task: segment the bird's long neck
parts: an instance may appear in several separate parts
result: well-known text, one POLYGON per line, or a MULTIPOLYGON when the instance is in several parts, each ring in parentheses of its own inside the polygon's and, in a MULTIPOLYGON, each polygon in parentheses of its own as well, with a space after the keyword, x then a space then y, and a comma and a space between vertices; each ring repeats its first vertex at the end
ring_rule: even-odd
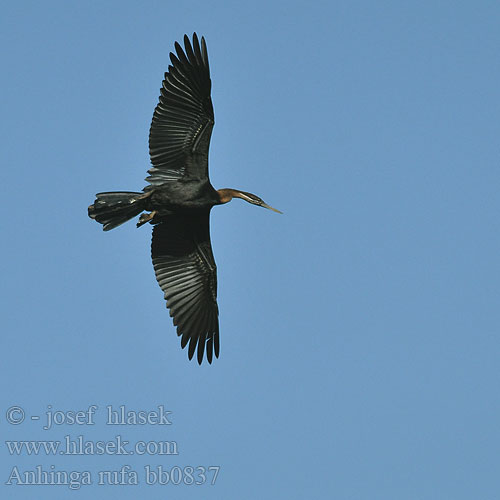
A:
POLYGON ((244 201, 249 201, 247 195, 246 197, 246 193, 230 188, 225 188, 217 190, 221 204, 223 204, 227 203, 233 199, 234 198, 240 198, 246 200, 244 201))

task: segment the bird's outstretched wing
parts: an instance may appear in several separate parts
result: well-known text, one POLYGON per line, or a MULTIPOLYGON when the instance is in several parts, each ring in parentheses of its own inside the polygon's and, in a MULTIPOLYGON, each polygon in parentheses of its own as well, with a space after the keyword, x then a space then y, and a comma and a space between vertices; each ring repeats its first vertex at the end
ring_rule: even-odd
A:
POLYGON ((211 135, 214 124, 214 113, 210 95, 211 84, 207 49, 203 36, 200 43, 195 32, 192 45, 186 34, 184 38, 185 52, 176 41, 175 46, 176 54, 170 53, 171 64, 165 74, 158 105, 155 109, 149 135, 149 148, 152 167, 148 172, 150 176, 145 179, 154 187, 167 182, 185 177, 208 178, 208 152, 211 135))
POLYGON ((191 360, 196 349, 198 361, 201 365, 206 345, 206 354, 208 362, 212 362, 213 353, 219 357, 219 337, 216 266, 211 247, 209 232, 209 210, 200 214, 173 214, 164 217, 161 223, 154 226, 152 241, 152 259, 157 280, 164 293, 167 304, 181 340, 182 349, 189 343, 188 356, 191 360))

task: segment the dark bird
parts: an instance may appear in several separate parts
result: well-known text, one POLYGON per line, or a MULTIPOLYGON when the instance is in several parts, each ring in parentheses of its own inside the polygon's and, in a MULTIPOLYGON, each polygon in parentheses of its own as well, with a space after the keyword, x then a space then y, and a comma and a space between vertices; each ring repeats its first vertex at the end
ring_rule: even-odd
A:
POLYGON ((202 363, 205 350, 208 362, 219 355, 219 335, 216 266, 211 246, 209 227, 210 212, 213 206, 224 204, 235 198, 240 198, 252 204, 281 213, 253 194, 230 188, 215 190, 210 182, 208 172, 208 150, 214 122, 214 113, 211 98, 211 84, 207 48, 203 36, 200 43, 195 32, 192 41, 184 35, 184 51, 177 41, 174 46, 176 54, 170 53, 171 64, 165 74, 158 103, 154 112, 149 134, 149 149, 152 166, 146 179, 149 183, 141 192, 99 192, 94 203, 88 207, 88 216, 102 224, 104 231, 109 231, 141 213, 137 227, 149 222, 153 224, 151 254, 157 280, 162 290, 183 348, 189 343, 188 356, 191 360, 196 350, 198 362, 202 363))

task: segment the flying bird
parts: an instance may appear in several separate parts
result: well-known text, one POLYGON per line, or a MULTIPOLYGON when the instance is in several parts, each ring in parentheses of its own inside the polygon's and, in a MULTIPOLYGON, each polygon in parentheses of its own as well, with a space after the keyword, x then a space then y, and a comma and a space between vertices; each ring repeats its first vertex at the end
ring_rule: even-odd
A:
POLYGON ((210 212, 213 206, 224 204, 235 198, 240 198, 252 204, 281 213, 252 193, 230 188, 215 190, 208 178, 208 152, 214 122, 208 54, 205 40, 194 33, 191 42, 187 35, 184 36, 184 49, 175 41, 175 53, 170 53, 171 64, 165 74, 158 103, 154 111, 149 134, 149 150, 152 167, 148 170, 147 185, 142 192, 102 192, 97 194, 94 203, 88 207, 88 216, 102 224, 104 232, 110 230, 139 215, 137 228, 148 222, 153 225, 151 252, 155 274, 164 296, 183 349, 187 344, 189 360, 197 351, 197 360, 201 365, 205 351, 207 361, 211 364, 214 354, 218 358, 220 348, 218 315, 216 266, 211 246, 209 227, 210 212))

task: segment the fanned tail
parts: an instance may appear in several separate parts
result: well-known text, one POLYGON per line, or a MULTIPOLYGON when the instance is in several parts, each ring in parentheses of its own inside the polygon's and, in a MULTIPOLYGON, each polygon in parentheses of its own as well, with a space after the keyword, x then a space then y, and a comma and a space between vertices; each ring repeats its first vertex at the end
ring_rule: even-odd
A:
POLYGON ((146 199, 148 195, 138 192, 105 192, 96 194, 96 199, 94 203, 88 207, 88 216, 103 225, 103 230, 108 231, 120 225, 141 213, 146 207, 146 199))

